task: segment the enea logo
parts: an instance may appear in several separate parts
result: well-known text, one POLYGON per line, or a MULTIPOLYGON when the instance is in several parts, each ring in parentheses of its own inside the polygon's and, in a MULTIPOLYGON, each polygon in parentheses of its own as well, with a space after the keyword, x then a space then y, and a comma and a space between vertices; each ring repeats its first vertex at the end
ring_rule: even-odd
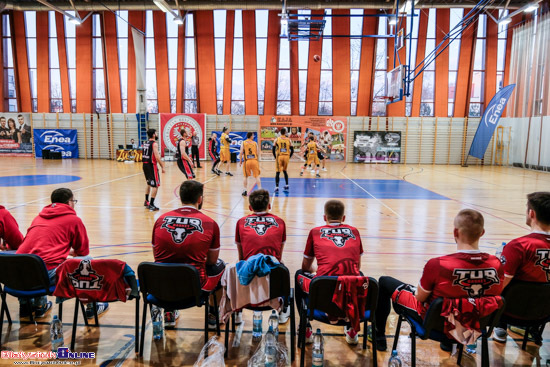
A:
POLYGON ((498 121, 507 102, 507 98, 500 98, 500 99, 497 104, 494 105, 490 107, 487 111, 487 118, 485 121, 486 126, 488 126, 488 122, 489 122, 493 125, 495 125, 498 121))
POLYGON ((45 143, 49 144, 60 143, 67 143, 67 144, 71 143, 71 138, 67 137, 66 137, 61 133, 57 131, 48 130, 41 134, 40 137, 44 137, 43 139, 45 143))

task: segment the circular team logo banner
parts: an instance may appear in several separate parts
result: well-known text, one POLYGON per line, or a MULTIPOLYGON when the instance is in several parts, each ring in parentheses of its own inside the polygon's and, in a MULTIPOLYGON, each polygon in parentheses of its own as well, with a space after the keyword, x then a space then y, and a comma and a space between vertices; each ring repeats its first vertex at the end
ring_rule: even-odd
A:
POLYGON ((164 155, 165 148, 173 152, 176 152, 176 143, 181 136, 180 131, 183 127, 185 129, 189 137, 188 145, 191 145, 191 135, 196 132, 200 142, 199 149, 199 157, 204 160, 205 156, 205 114, 160 114, 161 136, 161 155, 164 155))

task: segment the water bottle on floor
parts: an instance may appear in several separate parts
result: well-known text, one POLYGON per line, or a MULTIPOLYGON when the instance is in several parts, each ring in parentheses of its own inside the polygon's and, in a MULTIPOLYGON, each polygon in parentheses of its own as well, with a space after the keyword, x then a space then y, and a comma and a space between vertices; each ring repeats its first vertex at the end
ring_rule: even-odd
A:
POLYGON ((151 315, 153 327, 153 339, 155 340, 159 340, 163 338, 164 333, 163 318, 163 314, 162 309, 156 306, 153 306, 151 310, 151 315))
POLYGON ((498 248, 495 254, 496 257, 500 259, 501 255, 506 244, 506 242, 502 242, 501 246, 498 248))
POLYGON ((322 367, 324 364, 324 342, 323 337, 321 333, 321 330, 318 328, 313 338, 312 361, 312 367, 322 367))
POLYGON ((390 358, 388 364, 389 367, 401 367, 402 365, 402 363, 400 359, 396 350, 393 350, 390 358))
POLYGON ((57 315, 54 315, 50 327, 50 335, 51 339, 52 351, 57 352, 57 351, 59 347, 63 347, 64 343, 63 332, 62 324, 57 315))
POLYGON ((466 352, 469 354, 476 354, 477 342, 476 343, 470 344, 466 346, 466 352))
POLYGON ((269 318, 268 323, 268 327, 272 328, 275 336, 275 340, 278 341, 279 329, 278 330, 279 322, 278 315, 275 310, 272 310, 272 312, 269 318))
POLYGON ((265 367, 274 367, 277 365, 276 356, 277 351, 276 348, 276 341, 274 332, 272 327, 270 325, 266 334, 265 347, 265 367))
POLYGON ((262 312, 258 311, 254 311, 253 316, 253 327, 252 336, 254 341, 257 341, 261 339, 262 335, 262 323, 263 321, 262 312))

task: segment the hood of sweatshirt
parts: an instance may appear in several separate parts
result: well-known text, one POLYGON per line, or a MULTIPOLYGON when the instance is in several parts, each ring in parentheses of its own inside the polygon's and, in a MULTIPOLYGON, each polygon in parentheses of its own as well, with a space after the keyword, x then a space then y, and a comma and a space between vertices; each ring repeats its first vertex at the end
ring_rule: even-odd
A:
POLYGON ((67 204, 59 203, 53 203, 43 208, 39 215, 39 216, 43 218, 48 219, 65 215, 76 215, 75 211, 72 207, 67 204))

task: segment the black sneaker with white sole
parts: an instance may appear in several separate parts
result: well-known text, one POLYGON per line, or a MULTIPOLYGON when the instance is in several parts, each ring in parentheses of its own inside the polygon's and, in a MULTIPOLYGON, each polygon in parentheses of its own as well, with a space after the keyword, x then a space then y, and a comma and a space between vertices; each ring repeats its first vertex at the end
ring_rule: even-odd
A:
MULTIPOLYGON (((105 302, 97 302, 96 304, 96 308, 97 314, 98 316, 103 313, 107 311, 109 304, 105 302)), ((94 314, 93 305, 92 303, 88 303, 86 307, 85 314, 86 312, 86 318, 90 319, 94 318, 94 314)))
POLYGON ((160 209, 154 205, 149 205, 148 209, 150 210, 148 211, 157 211, 160 209))
POLYGON ((224 173, 229 176, 233 176, 233 174, 229 172, 224 173))
POLYGON ((40 318, 45 317, 47 312, 51 309, 52 305, 52 303, 51 301, 47 301, 45 304, 36 308, 35 307, 34 316, 36 318, 40 318))

